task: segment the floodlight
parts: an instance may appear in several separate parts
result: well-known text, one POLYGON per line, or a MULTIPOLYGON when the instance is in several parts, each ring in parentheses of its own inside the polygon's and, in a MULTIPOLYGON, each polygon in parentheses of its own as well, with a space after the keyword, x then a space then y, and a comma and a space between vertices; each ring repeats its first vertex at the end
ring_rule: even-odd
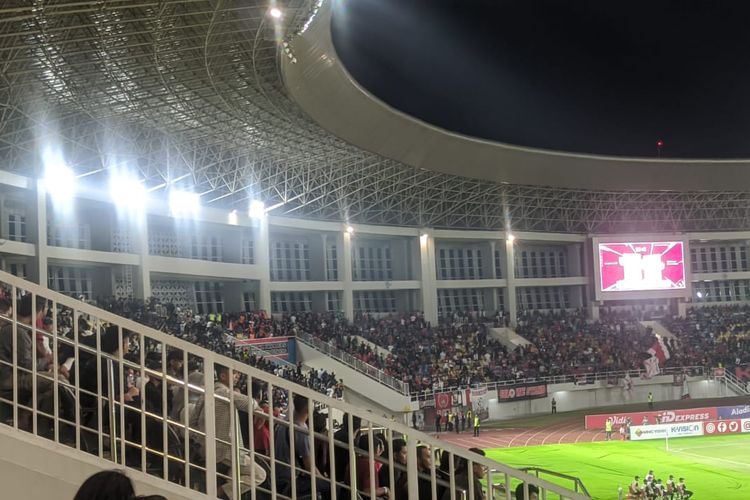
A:
POLYGON ((265 215, 266 211, 265 210, 265 206, 264 202, 256 200, 252 200, 250 203, 248 214, 250 218, 257 219, 262 219, 265 215))
POLYGON ((422 233, 420 236, 420 241, 423 245, 424 244, 427 242, 428 238, 428 234, 426 233, 422 233))
POLYGON ((228 223, 231 225, 237 225, 238 223, 238 215, 236 210, 232 210, 228 215, 228 223))
POLYGON ((112 200, 118 208, 122 208, 133 211, 143 209, 146 202, 146 190, 144 185, 135 177, 125 174, 115 174, 110 177, 109 185, 110 193, 112 200))
POLYGON ((515 237, 512 233, 508 233, 507 236, 507 241, 511 242, 511 243, 515 241, 515 237))
POLYGON ((169 196, 169 205, 171 216, 183 216, 187 214, 194 214, 198 212, 200 208, 200 196, 194 192, 175 190, 171 190, 169 196))
POLYGON ((350 234, 353 234, 354 232, 354 228, 350 225, 349 224, 346 228, 346 232, 350 234))
POLYGON ((274 7, 269 10, 269 12, 270 16, 275 19, 281 19, 281 18, 283 14, 281 10, 282 9, 276 8, 278 7, 274 7))
POLYGON ((43 182, 45 190, 49 193, 51 197, 58 199, 72 198, 76 189, 76 177, 72 169, 65 165, 61 158, 56 155, 45 153, 44 157, 45 169, 43 182))

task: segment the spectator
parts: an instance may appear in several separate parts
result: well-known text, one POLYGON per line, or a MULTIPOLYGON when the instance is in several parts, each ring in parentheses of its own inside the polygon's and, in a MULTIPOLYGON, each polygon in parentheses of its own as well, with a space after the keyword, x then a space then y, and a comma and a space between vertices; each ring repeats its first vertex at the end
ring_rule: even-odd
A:
MULTIPOLYGON (((455 467, 455 483, 458 488, 466 491, 468 499, 469 485, 469 481, 473 481, 473 500, 484 500, 485 498, 482 488, 481 480, 485 477, 486 473, 485 467, 481 464, 473 462, 471 470, 469 472, 468 461, 462 458, 458 458, 455 467)), ((469 451, 481 456, 485 456, 485 452, 478 448, 470 448, 469 451)), ((442 500, 450 500, 451 497, 449 489, 442 494, 442 500)))
MULTIPOLYGON (((241 393, 236 390, 239 379, 239 372, 231 373, 229 368, 217 365, 216 370, 216 380, 214 388, 215 402, 215 425, 217 470, 230 471, 232 464, 232 444, 231 413, 234 408, 248 415, 253 415, 258 408, 257 403, 251 398, 241 393), (230 391, 230 381, 235 389, 230 391), (229 403, 231 398, 234 406, 229 403)), ((242 494, 249 492, 254 485, 259 485, 265 482, 267 476, 265 470, 258 464, 252 461, 251 457, 244 452, 240 458, 239 469, 242 494)), ((205 397, 197 404, 196 413, 197 422, 193 421, 193 425, 201 431, 205 431, 205 406, 206 402, 205 397)), ((225 495, 231 498, 232 492, 232 485, 230 481, 221 486, 225 495)), ((244 448, 244 444, 240 441, 240 446, 244 448)))
POLYGON ((524 485, 527 483, 519 483, 516 488, 515 492, 515 496, 516 500, 539 500, 539 491, 538 487, 532 484, 528 484, 528 496, 525 495, 524 490, 524 485))
POLYGON ((135 492, 132 482, 123 472, 115 470, 97 472, 90 476, 80 487, 73 500, 131 500, 135 499, 135 492))
MULTIPOLYGON (((328 498, 330 494, 330 486, 327 481, 320 479, 322 475, 319 470, 312 468, 312 452, 307 430, 307 425, 309 406, 309 399, 295 394, 291 416, 291 420, 288 425, 278 424, 274 432, 275 444, 275 456, 278 461, 288 464, 295 463, 298 474, 296 478, 296 492, 297 496, 308 495, 312 492, 312 481, 316 480, 316 492, 324 498, 328 498), (291 457, 289 433, 293 434, 295 455, 291 457)), ((289 466, 276 465, 276 485, 279 492, 285 495, 290 493, 292 485, 291 476, 292 470, 289 466)))
POLYGON ((374 458, 382 456, 384 449, 384 445, 379 436, 373 436, 372 448, 371 448, 368 434, 363 434, 359 437, 358 444, 358 448, 367 452, 359 455, 356 461, 357 489, 365 496, 369 496, 372 487, 377 498, 388 498, 389 490, 388 486, 380 486, 380 474, 383 464, 374 458), (369 455, 372 454, 374 461, 373 465, 374 475, 371 475, 370 470, 369 455))
MULTIPOLYGON (((406 441, 400 438, 393 440, 392 444, 393 456, 393 474, 394 480, 391 484, 390 473, 391 469, 387 460, 380 470, 379 479, 379 484, 394 490, 396 493, 396 486, 401 478, 402 474, 406 474, 406 468, 408 456, 406 441)), ((388 459, 388 454, 384 453, 384 458, 388 459)))

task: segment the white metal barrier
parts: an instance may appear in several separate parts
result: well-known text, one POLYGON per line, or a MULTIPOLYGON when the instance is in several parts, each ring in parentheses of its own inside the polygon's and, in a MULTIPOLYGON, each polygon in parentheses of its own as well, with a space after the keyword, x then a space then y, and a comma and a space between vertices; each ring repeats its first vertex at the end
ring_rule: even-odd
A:
POLYGON ((20 432, 27 432, 114 463, 142 471, 211 498, 294 499, 303 498, 476 499, 483 484, 494 485, 488 498, 510 498, 518 482, 541 488, 540 498, 584 499, 588 497, 498 463, 476 453, 440 441, 412 429, 168 335, 4 273, 0 271, 0 294, 9 301, 0 312, 0 420, 20 432), (346 413, 342 427, 335 430, 332 410, 322 417, 318 409, 332 409, 346 413), (264 411, 264 399, 271 405, 264 411))

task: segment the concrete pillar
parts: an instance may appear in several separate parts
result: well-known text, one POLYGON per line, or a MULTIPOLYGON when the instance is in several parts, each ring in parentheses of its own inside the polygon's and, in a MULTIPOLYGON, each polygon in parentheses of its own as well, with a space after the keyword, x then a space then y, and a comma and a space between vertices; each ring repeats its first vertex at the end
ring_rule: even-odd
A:
POLYGON ((438 318, 438 301, 436 283, 437 279, 436 272, 435 247, 435 241, 431 232, 425 232, 420 237, 420 256, 421 278, 421 289, 422 309, 424 313, 425 319, 433 324, 437 324, 438 318))
POLYGON ((268 215, 264 216, 256 220, 256 229, 255 233, 257 254, 257 258, 256 262, 260 271, 260 276, 257 303, 259 309, 271 314, 270 265, 270 255, 269 226, 268 215))
POLYGON ((325 263, 326 259, 325 246, 325 240, 316 238, 311 235, 305 238, 308 242, 309 248, 310 270, 310 275, 311 281, 322 281, 326 279, 325 272, 325 263))
POLYGON ((517 302, 515 280, 515 268, 514 264, 515 252, 514 242, 507 238, 505 242, 506 256, 506 300, 511 326, 515 326, 517 323, 517 302))
POLYGON ((343 285, 341 300, 342 307, 345 318, 352 320, 354 316, 352 273, 352 234, 348 233, 344 228, 339 241, 341 242, 340 262, 340 270, 341 274, 340 279, 343 285))
POLYGON ((136 298, 145 299, 149 298, 152 294, 151 285, 151 276, 149 246, 149 235, 150 227, 148 223, 148 219, 145 215, 138 225, 134 224, 129 226, 129 230, 133 241, 134 249, 139 256, 139 264, 137 272, 134 275, 134 294, 136 298))
POLYGON ((36 259, 37 264, 35 272, 36 282, 42 286, 47 286, 48 263, 47 244, 47 199, 43 181, 38 180, 36 194, 37 194, 36 205, 37 252, 36 259))
POLYGON ((490 250, 490 260, 489 258, 490 266, 490 273, 487 275, 492 279, 497 279, 497 271, 495 267, 495 259, 496 243, 493 239, 489 242, 490 250))
POLYGON ((566 251, 567 265, 567 276, 583 276, 582 259, 581 245, 577 243, 567 245, 566 251))
POLYGON ((328 263, 327 240, 327 233, 321 233, 321 237, 323 253, 323 266, 322 264, 323 275, 322 280, 328 280, 328 263))

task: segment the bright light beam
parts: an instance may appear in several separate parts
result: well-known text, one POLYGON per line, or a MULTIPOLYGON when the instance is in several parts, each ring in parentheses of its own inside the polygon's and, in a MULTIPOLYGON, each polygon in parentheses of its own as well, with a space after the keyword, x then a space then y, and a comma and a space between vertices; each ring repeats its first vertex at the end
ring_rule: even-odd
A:
POLYGON ((175 217, 195 216, 200 210, 200 196, 197 194, 192 192, 177 190, 171 190, 169 196, 169 207, 171 215, 175 217))
POLYGON ((125 173, 111 175, 109 183, 110 196, 118 209, 122 209, 131 212, 140 212, 144 211, 146 203, 146 188, 138 179, 125 173))

